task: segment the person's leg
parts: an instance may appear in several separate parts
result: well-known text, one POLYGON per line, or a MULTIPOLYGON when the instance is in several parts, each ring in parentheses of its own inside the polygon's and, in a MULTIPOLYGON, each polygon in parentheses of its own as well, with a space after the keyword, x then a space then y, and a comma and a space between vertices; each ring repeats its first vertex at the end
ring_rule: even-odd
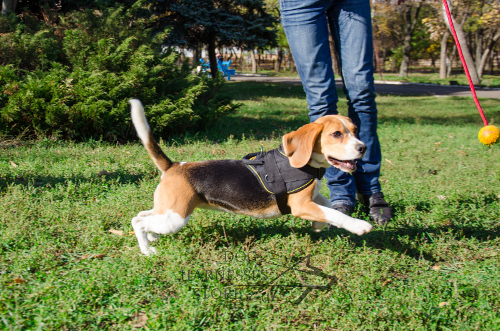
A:
MULTIPOLYGON (((337 96, 329 42, 329 33, 327 13, 333 1, 323 0, 315 0, 294 1, 280 0, 282 24, 306 94, 309 110, 309 115, 311 122, 324 115, 337 114, 337 96)), ((332 167, 325 175, 330 192, 330 199, 336 203, 343 203, 351 206, 355 205, 355 191, 354 178, 350 175, 343 172, 344 176, 338 176, 335 171, 334 177, 330 179, 332 169, 337 169, 332 167)))
MULTIPOLYGON (((333 8, 328 13, 329 19, 340 57, 345 90, 348 101, 348 115, 359 128, 359 138, 367 145, 367 151, 362 160, 358 161, 357 169, 354 173, 355 184, 358 193, 370 198, 373 194, 381 192, 381 187, 379 182, 381 159, 380 145, 377 133, 377 109, 375 98, 373 72, 373 47, 371 17, 371 12, 369 0, 337 0, 333 8)), ((390 210, 385 203, 384 215, 373 218, 381 224, 391 218, 390 210)), ((331 180, 335 181, 337 177, 341 179, 344 175, 337 172, 336 176, 330 175, 331 180)), ((372 201, 368 201, 370 209, 372 215, 372 205, 376 208, 372 201)), ((381 210, 376 209, 377 213, 381 214, 381 210)))
POLYGON ((281 21, 300 77, 305 91, 309 109, 309 115, 311 122, 322 116, 330 114, 337 114, 336 105, 338 98, 336 92, 329 43, 329 32, 326 11, 331 1, 326 0, 312 0, 296 1, 280 0, 281 21))

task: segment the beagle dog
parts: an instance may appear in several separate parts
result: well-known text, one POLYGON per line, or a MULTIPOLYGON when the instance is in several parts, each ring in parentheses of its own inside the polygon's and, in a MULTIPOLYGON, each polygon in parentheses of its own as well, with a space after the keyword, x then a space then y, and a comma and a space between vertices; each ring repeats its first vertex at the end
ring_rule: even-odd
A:
MULTIPOLYGON (((156 166, 162 173, 160 182, 154 193, 154 209, 141 212, 131 220, 141 252, 146 255, 155 254, 157 250, 149 244, 161 234, 175 233, 188 223, 190 216, 195 208, 203 208, 247 215, 259 218, 276 218, 282 216, 275 197, 263 188, 257 179, 241 160, 219 160, 192 162, 172 162, 163 152, 153 136, 140 101, 134 99, 130 101, 132 120, 138 135, 156 166)), ((282 149, 288 158, 291 166, 295 168, 300 168, 308 165, 314 168, 326 168, 333 166, 347 172, 355 171, 355 160, 361 158, 366 150, 366 145, 356 138, 355 132, 356 128, 349 118, 338 115, 328 115, 285 135, 282 140, 282 149)), ((319 232, 329 224, 339 227, 358 235, 362 235, 372 230, 372 225, 365 221, 353 218, 331 208, 331 202, 319 193, 321 184, 320 180, 315 180, 312 184, 297 192, 286 194, 285 202, 291 211, 292 215, 312 222, 313 231, 319 232)))

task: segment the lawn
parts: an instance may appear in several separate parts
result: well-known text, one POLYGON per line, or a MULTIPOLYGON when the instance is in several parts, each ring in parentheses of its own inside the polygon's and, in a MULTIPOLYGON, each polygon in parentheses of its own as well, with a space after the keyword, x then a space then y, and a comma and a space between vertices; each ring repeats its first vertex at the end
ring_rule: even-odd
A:
MULTIPOLYGON (((131 329, 212 330, 387 330, 470 329, 493 330, 500 328, 500 146, 486 147, 478 143, 477 134, 483 124, 470 98, 381 96, 377 98, 379 109, 379 134, 383 150, 382 186, 396 214, 392 223, 361 237, 333 227, 318 234, 311 231, 309 222, 289 216, 270 221, 200 210, 194 212, 188 225, 177 234, 162 236, 155 244, 159 255, 147 257, 141 255, 130 222, 137 212, 152 208, 152 196, 160 175, 138 142, 120 145, 91 140, 83 143, 63 142, 47 139, 34 142, 3 140, 0 147, 0 327, 6 330, 123 330, 131 329)), ((161 139, 162 148, 172 160, 182 161, 228 158, 239 159, 247 153, 277 147, 283 134, 307 123, 306 101, 301 86, 234 82, 225 86, 242 106, 239 112, 224 119, 208 131, 161 139)), ((500 100, 482 99, 481 103, 491 124, 500 124, 500 100)), ((364 209, 358 205, 355 216, 367 219, 364 209)), ((339 110, 345 114, 346 106, 342 103, 339 110)))
MULTIPOLYGON (((392 81, 408 83, 418 83, 444 85, 458 85, 469 86, 468 80, 462 68, 456 70, 461 73, 455 73, 444 79, 439 78, 439 73, 429 72, 431 68, 413 68, 410 72, 407 77, 400 77, 398 73, 389 72, 387 73, 382 73, 376 72, 374 78, 379 81, 392 81)), ((497 74, 494 75, 490 74, 484 74, 482 78, 480 87, 485 88, 500 88, 500 76, 497 74)), ((259 70, 257 73, 269 76, 284 77, 291 77, 298 78, 298 72, 282 71, 278 73, 270 70, 259 70)), ((244 74, 251 74, 251 71, 245 71, 244 74)))

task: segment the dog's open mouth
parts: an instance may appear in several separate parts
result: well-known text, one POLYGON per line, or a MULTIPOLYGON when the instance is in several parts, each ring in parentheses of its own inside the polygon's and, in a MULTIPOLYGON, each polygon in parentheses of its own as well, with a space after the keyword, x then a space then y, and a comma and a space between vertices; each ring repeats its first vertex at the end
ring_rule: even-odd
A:
POLYGON ((356 170, 356 161, 354 160, 341 161, 331 157, 328 157, 328 159, 329 163, 335 167, 336 167, 343 171, 348 172, 352 172, 356 170))

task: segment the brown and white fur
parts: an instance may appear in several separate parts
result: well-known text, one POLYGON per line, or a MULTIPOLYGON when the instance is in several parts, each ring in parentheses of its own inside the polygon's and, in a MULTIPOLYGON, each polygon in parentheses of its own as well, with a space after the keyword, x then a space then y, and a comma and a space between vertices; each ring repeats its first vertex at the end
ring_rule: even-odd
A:
MULTIPOLYGON (((196 207, 247 215, 259 218, 276 218, 282 216, 272 195, 264 190, 254 176, 240 160, 226 160, 204 161, 184 163, 172 162, 163 152, 153 136, 140 101, 133 98, 131 102, 132 120, 138 135, 156 166, 162 173, 160 182, 154 194, 154 209, 141 212, 131 220, 142 253, 146 255, 155 254, 157 250, 149 244, 161 234, 175 233, 188 223, 191 214, 196 207)), ((327 168, 332 165, 346 172, 355 171, 355 160, 361 158, 367 148, 355 135, 356 128, 349 118, 338 115, 323 116, 314 122, 305 125, 283 137, 282 143, 283 149, 293 167, 300 168, 307 164, 317 168, 327 168)), ((313 230, 319 232, 329 224, 345 229, 358 235, 362 235, 371 231, 372 227, 368 222, 350 217, 331 208, 331 202, 319 193, 321 184, 319 180, 298 193, 288 194, 287 202, 293 216, 312 221, 313 230)))

